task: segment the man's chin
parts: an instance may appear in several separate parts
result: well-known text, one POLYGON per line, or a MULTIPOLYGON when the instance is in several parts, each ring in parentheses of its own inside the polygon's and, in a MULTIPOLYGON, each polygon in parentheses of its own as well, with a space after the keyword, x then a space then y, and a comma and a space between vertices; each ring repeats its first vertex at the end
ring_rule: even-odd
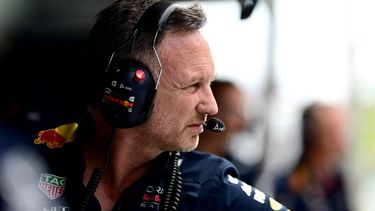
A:
POLYGON ((184 146, 178 147, 180 148, 176 151, 185 152, 189 152, 195 150, 197 148, 199 141, 197 140, 199 140, 198 136, 195 136, 193 137, 189 140, 186 142, 185 142, 184 146))
POLYGON ((182 152, 189 152, 193 151, 196 147, 194 148, 182 148, 179 150, 177 151, 182 152))

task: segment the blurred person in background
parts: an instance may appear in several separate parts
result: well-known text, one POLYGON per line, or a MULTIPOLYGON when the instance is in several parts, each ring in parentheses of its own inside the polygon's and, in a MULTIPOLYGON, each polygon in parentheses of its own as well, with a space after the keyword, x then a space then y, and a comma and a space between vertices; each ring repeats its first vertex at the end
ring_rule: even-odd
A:
POLYGON ((229 148, 230 141, 233 140, 233 136, 246 129, 245 104, 246 97, 242 89, 232 81, 220 79, 217 79, 211 83, 211 88, 214 96, 217 102, 218 108, 218 113, 208 118, 217 118, 223 121, 225 125, 225 129, 222 133, 217 133, 207 130, 204 131, 200 136, 200 141, 197 150, 211 153, 221 157, 223 157, 232 162, 238 169, 242 180, 249 184, 254 184, 258 175, 260 174, 260 166, 256 165, 252 166, 242 162, 235 158, 229 148))
POLYGON ((304 108, 302 116, 302 152, 298 161, 292 170, 286 174, 280 176, 276 179, 275 186, 275 198, 295 211, 310 211, 314 210, 325 211, 346 211, 351 210, 349 204, 347 196, 347 188, 345 182, 345 176, 341 166, 346 147, 348 116, 347 110, 341 105, 331 104, 313 103, 304 108))

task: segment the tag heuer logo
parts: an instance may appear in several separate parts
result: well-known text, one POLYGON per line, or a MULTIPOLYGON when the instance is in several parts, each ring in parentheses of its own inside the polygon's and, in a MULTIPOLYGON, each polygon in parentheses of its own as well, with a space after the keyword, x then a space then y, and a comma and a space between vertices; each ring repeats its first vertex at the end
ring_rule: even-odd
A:
POLYGON ((40 180, 39 183, 39 188, 45 195, 51 199, 55 199, 61 196, 64 192, 65 188, 65 184, 66 178, 64 177, 60 177, 55 175, 49 174, 41 174, 40 180))

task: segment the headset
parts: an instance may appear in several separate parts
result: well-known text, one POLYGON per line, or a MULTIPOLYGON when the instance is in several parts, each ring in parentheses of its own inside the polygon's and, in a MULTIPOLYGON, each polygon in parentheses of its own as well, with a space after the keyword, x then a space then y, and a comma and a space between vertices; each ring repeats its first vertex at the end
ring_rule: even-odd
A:
POLYGON ((147 120, 150 115, 153 108, 155 96, 163 69, 157 52, 155 46, 156 39, 159 33, 163 30, 168 19, 173 12, 180 5, 167 1, 159 1, 150 6, 142 15, 136 24, 132 38, 132 43, 130 59, 122 60, 116 54, 125 44, 122 45, 113 52, 108 63, 104 76, 104 90, 103 97, 101 101, 101 114, 106 121, 112 126, 118 128, 128 128, 138 126, 147 120), (149 67, 141 62, 132 58, 134 44, 138 33, 143 32, 154 33, 153 49, 160 67, 156 83, 149 67))
MULTIPOLYGON (((130 59, 126 60, 121 60, 116 54, 125 44, 122 45, 113 52, 111 56, 104 74, 105 80, 104 91, 100 109, 101 114, 105 120, 112 126, 112 130, 108 144, 106 147, 104 164, 102 168, 95 168, 88 183, 85 194, 81 202, 80 207, 81 211, 86 210, 107 167, 111 150, 112 140, 116 128, 127 128, 134 127, 141 124, 147 120, 153 108, 155 96, 163 69, 157 52, 155 46, 156 39, 159 33, 163 30, 168 19, 172 13, 180 5, 166 1, 159 1, 150 6, 142 15, 136 24, 134 32, 132 36, 132 43, 130 59), (141 62, 132 58, 132 54, 135 41, 137 34, 142 31, 154 33, 153 48, 156 57, 160 67, 156 83, 149 67, 141 62)), ((167 193, 161 205, 161 210, 177 210, 182 190, 182 178, 178 162, 180 156, 178 152, 171 152, 170 157, 171 161, 168 170, 167 193)))

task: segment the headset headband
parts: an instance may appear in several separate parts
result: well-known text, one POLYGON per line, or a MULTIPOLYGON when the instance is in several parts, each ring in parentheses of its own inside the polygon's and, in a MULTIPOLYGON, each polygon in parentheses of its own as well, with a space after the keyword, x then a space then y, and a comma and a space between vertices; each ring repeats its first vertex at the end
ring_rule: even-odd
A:
POLYGON ((148 32, 162 31, 164 28, 165 24, 169 17, 172 13, 179 5, 178 4, 166 1, 160 1, 150 6, 142 15, 137 24, 135 28, 137 30, 150 31, 148 32))

